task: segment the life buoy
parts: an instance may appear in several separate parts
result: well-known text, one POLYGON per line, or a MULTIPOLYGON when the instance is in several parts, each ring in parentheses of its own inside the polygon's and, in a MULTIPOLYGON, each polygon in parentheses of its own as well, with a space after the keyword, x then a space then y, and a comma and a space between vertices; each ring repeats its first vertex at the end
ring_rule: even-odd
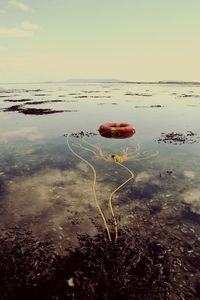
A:
POLYGON ((105 137, 122 138, 126 138, 132 136, 135 132, 135 130, 131 124, 125 123, 104 123, 106 124, 102 124, 99 128, 99 131, 101 135, 105 137))

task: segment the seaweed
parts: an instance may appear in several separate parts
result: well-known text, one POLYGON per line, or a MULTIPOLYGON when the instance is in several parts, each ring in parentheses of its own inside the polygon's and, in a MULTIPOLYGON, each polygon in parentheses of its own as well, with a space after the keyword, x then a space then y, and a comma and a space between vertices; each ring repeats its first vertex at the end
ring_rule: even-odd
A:
POLYGON ((40 100, 42 101, 33 101, 25 103, 25 104, 30 105, 36 105, 50 103, 55 103, 60 102, 58 103, 63 102, 65 101, 61 100, 46 100, 48 101, 44 100, 40 100))
POLYGON ((186 134, 180 133, 171 132, 169 133, 161 133, 161 137, 157 139, 157 142, 160 143, 160 142, 174 144, 172 145, 183 144, 189 143, 187 144, 198 143, 199 141, 199 137, 196 136, 198 135, 190 130, 188 130, 186 134))
POLYGON ((154 96, 152 94, 144 93, 134 93, 128 92, 124 95, 133 96, 143 96, 147 97, 154 96))
MULTIPOLYGON (((91 136, 95 136, 99 134, 95 132, 85 132, 81 131, 79 132, 71 133, 70 136, 74 137, 75 138, 81 138, 85 136, 90 137, 91 136)), ((63 135, 66 137, 68 136, 68 134, 67 133, 63 135)))
POLYGON ((4 112, 15 111, 19 112, 20 113, 31 115, 39 115, 50 114, 66 112, 77 112, 77 110, 56 110, 45 108, 46 109, 38 108, 27 108, 21 105, 16 105, 3 109, 4 112))
POLYGON ((55 253, 53 246, 49 243, 38 240, 34 238, 31 232, 16 227, 7 231, 1 230, 0 267, 0 295, 1 299, 11 300, 18 299, 41 299, 45 300, 49 299, 69 299, 73 300, 84 299, 95 299, 99 300, 114 299, 124 299, 156 300, 169 299, 173 295, 174 299, 178 299, 172 283, 170 270, 172 263, 169 250, 157 242, 142 238, 141 236, 131 230, 126 231, 125 235, 122 229, 118 243, 108 242, 105 238, 104 232, 99 228, 99 233, 93 237, 88 236, 87 234, 78 236, 79 245, 74 249, 68 249, 68 253, 62 256, 55 253))
POLYGON ((149 106, 143 105, 141 106, 135 106, 135 108, 161 108, 165 106, 159 105, 151 105, 149 106))
POLYGON ((8 99, 4 100, 4 102, 23 102, 30 101, 33 99, 8 99))
POLYGON ((183 94, 178 97, 183 98, 199 98, 200 96, 200 95, 196 94, 183 94))

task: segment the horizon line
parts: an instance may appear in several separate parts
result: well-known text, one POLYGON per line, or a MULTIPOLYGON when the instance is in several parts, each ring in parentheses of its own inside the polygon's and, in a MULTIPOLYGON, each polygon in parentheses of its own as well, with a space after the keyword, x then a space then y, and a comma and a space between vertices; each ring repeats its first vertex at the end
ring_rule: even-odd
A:
POLYGON ((44 84, 63 83, 109 83, 113 83, 111 84, 117 83, 144 84, 200 84, 200 81, 196 81, 192 80, 193 81, 185 80, 166 80, 146 81, 139 81, 125 80, 113 79, 115 78, 109 79, 103 79, 97 78, 99 79, 91 78, 71 78, 73 79, 61 80, 51 80, 43 81, 15 82, 0 82, 0 85, 5 84, 44 84))

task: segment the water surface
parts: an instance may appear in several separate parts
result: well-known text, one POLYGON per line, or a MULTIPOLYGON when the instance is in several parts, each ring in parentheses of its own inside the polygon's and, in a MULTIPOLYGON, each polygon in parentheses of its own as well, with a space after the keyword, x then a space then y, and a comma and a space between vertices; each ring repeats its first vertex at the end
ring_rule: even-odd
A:
MULTIPOLYGON (((152 232, 159 228, 163 228, 163 242, 169 243, 172 235, 178 237, 177 243, 181 248, 186 241, 192 248, 199 235, 200 213, 200 195, 199 186, 200 180, 199 149, 200 125, 199 121, 200 103, 200 87, 191 85, 111 84, 12 84, 0 86, 0 211, 1 215, 0 226, 4 228, 16 226, 29 228, 42 239, 51 239, 61 253, 63 248, 76 243, 76 234, 85 232, 95 235, 96 229, 92 220, 102 223, 95 204, 92 192, 92 170, 69 150, 65 135, 81 131, 97 133, 84 139, 93 145, 87 145, 80 139, 69 137, 69 141, 75 152, 92 163, 97 173, 97 198, 107 218, 111 219, 108 203, 109 193, 129 177, 129 173, 116 163, 103 160, 93 146, 100 146, 106 156, 121 154, 128 148, 129 153, 137 149, 135 156, 122 163, 134 173, 134 178, 114 196, 113 206, 120 225, 137 223, 152 227, 152 232), (136 128, 136 134, 128 139, 105 139, 98 134, 99 125, 106 122, 129 122, 136 128), (57 110, 65 112, 46 115, 28 115, 15 111, 3 111, 14 105, 20 105, 24 108, 37 108, 57 110), (194 133, 190 140, 179 144, 158 142, 161 135, 173 132, 186 136, 190 132, 194 133), (79 147, 83 145, 97 154, 79 147)), ((199 247, 194 246, 194 251, 199 251, 199 247)))

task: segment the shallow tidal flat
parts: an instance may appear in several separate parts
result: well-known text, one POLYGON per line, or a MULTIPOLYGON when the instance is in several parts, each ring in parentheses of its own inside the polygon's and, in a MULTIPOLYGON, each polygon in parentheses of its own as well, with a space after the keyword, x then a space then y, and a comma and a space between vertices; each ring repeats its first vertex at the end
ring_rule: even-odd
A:
MULTIPOLYGON (((140 240, 149 242, 148 255, 152 259, 151 255, 163 256, 168 255, 170 279, 168 293, 174 296, 174 299, 199 299, 200 287, 200 166, 199 162, 200 156, 200 125, 199 121, 200 103, 200 87, 196 85, 166 85, 113 83, 115 84, 53 84, 0 85, 0 224, 5 250, 13 239, 18 246, 17 238, 25 230, 45 248, 43 243, 50 242, 56 255, 67 255, 70 246, 73 250, 79 245, 77 235, 87 234, 94 239, 101 230, 104 240, 108 239, 103 221, 95 203, 92 187, 93 175, 91 167, 72 152, 68 146, 67 141, 75 153, 90 163, 95 169, 97 175, 96 195, 113 236, 115 228, 108 201, 111 193, 130 176, 127 170, 111 159, 116 155, 124 156, 123 165, 133 173, 133 179, 115 193, 112 200, 113 207, 119 231, 119 244, 126 240, 129 246, 135 241, 135 236, 139 234, 140 240), (133 124, 137 132, 129 139, 108 139, 99 135, 98 129, 101 124, 108 122, 125 122, 133 124)), ((32 244, 24 233, 23 250, 26 253, 26 242, 32 244)), ((74 271, 65 280, 76 279, 74 271)), ((157 258, 164 271, 165 261, 157 258)), ((7 251, 11 256, 15 257, 15 253, 7 251)))

